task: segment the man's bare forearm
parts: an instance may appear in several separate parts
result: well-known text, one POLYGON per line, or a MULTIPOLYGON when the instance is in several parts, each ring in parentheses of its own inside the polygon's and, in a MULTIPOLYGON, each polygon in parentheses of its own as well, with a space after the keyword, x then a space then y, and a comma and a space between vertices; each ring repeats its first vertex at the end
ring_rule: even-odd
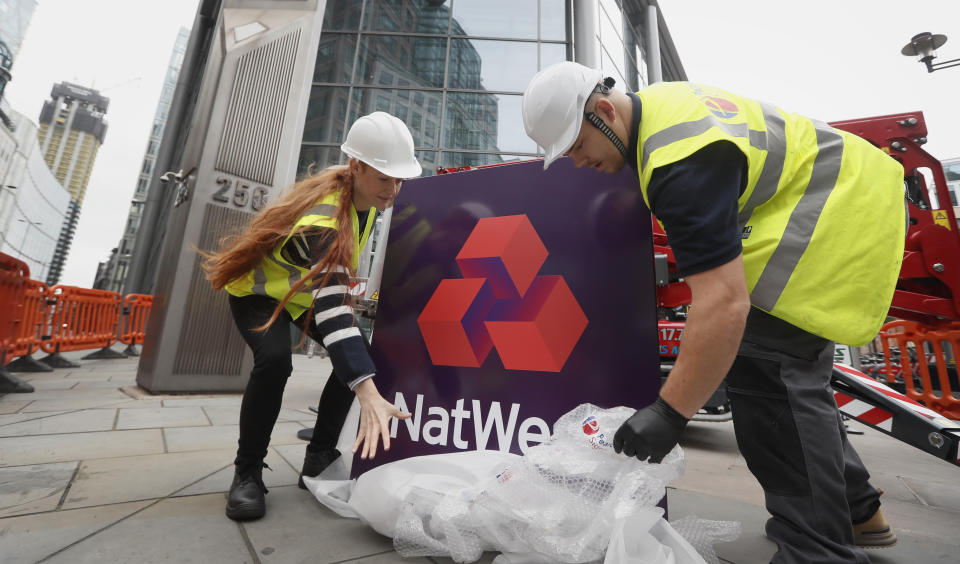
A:
POLYGON ((687 418, 692 418, 714 392, 729 370, 737 353, 749 309, 749 300, 743 275, 742 257, 709 271, 686 279, 692 290, 692 304, 687 320, 679 353, 675 365, 663 387, 660 394, 667 403, 687 418))

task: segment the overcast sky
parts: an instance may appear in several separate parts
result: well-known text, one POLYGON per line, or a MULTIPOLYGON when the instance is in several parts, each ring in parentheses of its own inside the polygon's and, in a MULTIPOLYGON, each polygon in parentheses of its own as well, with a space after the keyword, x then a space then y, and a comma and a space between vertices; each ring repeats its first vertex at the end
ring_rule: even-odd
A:
POLYGON ((13 77, 4 94, 13 109, 37 123, 43 102, 48 99, 53 83, 67 81, 97 89, 110 100, 106 118, 108 129, 93 169, 72 247, 61 278, 60 284, 92 287, 98 263, 107 260, 111 251, 120 241, 143 159, 169 59, 180 27, 191 27, 199 0, 165 0, 161 2, 118 0, 39 0, 12 71, 13 77))
MULTIPOLYGON (((939 159, 960 157, 960 67, 928 74, 919 62, 898 53, 914 34, 924 31, 945 34, 952 39, 940 50, 940 60, 960 58, 960 0, 809 0, 794 3, 767 0, 660 0, 665 18, 689 78, 774 103, 780 107, 826 121, 922 110, 927 120, 930 141, 925 148, 939 159)), ((191 26, 198 0, 167 0, 160 2, 117 0, 39 0, 5 95, 13 108, 36 121, 53 84, 65 80, 100 89, 111 100, 107 116, 109 128, 95 165, 72 248, 60 283, 91 287, 98 262, 106 260, 119 241, 135 187, 167 64, 179 26, 191 26)))

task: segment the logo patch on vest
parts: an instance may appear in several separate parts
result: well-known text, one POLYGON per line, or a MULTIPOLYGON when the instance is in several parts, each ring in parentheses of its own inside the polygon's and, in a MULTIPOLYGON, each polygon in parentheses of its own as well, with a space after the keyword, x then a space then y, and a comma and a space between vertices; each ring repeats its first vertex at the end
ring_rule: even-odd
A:
POLYGON ((730 119, 736 117, 739 113, 739 108, 735 103, 723 97, 723 92, 711 88, 709 93, 704 87, 696 86, 692 86, 693 91, 697 95, 707 108, 715 117, 723 119, 730 119))
POLYGON ((746 226, 743 230, 741 236, 742 239, 748 239, 752 231, 752 226, 746 226))

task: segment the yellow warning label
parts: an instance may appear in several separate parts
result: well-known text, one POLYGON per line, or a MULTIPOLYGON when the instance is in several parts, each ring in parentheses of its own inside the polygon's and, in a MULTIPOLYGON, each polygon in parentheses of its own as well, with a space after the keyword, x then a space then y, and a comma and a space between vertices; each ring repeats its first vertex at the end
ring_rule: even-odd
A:
POLYGON ((949 220, 948 215, 946 210, 934 210, 932 213, 934 222, 939 225, 946 227, 948 229, 952 229, 949 220))
POLYGON ((376 290, 373 294, 371 299, 377 300, 378 298, 379 292, 377 291, 376 290))

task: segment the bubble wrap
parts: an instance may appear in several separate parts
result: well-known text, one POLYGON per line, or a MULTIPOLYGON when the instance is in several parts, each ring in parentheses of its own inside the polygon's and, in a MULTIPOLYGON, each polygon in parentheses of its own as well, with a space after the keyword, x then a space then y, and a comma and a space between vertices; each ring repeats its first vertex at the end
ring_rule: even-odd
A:
POLYGON ((694 516, 688 516, 674 521, 670 521, 670 525, 693 546, 703 559, 709 564, 721 564, 714 548, 715 543, 722 542, 730 542, 736 540, 741 533, 741 523, 734 521, 720 521, 701 519, 694 516))
POLYGON ((683 472, 683 453, 678 446, 659 464, 651 464, 616 454, 612 446, 614 432, 635 410, 625 407, 602 409, 590 404, 583 404, 559 419, 549 440, 528 450, 524 457, 477 486, 445 495, 414 488, 404 500, 397 523, 393 544, 401 556, 448 556, 459 563, 478 560, 484 550, 518 553, 540 553, 557 562, 588 562, 602 559, 615 521, 630 516, 640 508, 654 505, 664 496, 666 485, 683 472))

